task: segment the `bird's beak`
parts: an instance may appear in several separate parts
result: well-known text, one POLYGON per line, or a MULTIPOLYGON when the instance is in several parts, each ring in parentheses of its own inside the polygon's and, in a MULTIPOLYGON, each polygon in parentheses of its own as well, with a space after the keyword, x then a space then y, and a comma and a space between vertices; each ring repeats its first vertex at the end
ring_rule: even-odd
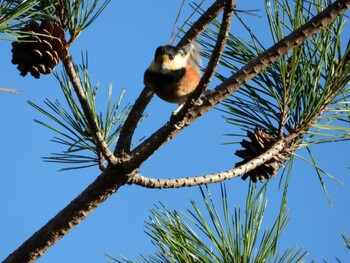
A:
POLYGON ((166 64, 167 62, 167 58, 164 54, 162 57, 161 55, 160 62, 160 70, 162 71, 167 70, 166 64))
POLYGON ((162 71, 166 70, 166 67, 165 63, 161 63, 160 66, 161 71, 162 71))

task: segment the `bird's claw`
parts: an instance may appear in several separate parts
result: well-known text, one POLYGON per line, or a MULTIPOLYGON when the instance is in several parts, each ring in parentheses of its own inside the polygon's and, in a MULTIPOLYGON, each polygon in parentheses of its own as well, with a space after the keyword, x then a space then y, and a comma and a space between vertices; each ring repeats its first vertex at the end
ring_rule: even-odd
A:
POLYGON ((182 121, 176 124, 174 124, 174 127, 179 130, 183 128, 185 126, 185 122, 183 119, 182 121))
POLYGON ((184 104, 180 104, 172 113, 173 117, 174 116, 180 111, 184 104))
POLYGON ((199 99, 195 101, 196 100, 192 100, 192 103, 197 106, 201 106, 203 103, 203 102, 199 97, 199 99))

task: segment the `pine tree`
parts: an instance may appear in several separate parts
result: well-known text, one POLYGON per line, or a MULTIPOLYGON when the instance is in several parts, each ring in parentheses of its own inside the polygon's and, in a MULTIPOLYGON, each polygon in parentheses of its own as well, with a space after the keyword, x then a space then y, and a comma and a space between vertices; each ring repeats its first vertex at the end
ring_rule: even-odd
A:
MULTIPOLYGON (((14 35, 12 63, 16 64, 22 77, 29 73, 36 78, 40 78, 41 74, 50 74, 58 63, 62 63, 62 73, 54 73, 66 103, 46 100, 44 108, 30 101, 30 104, 56 124, 50 125, 42 121, 37 121, 57 133, 55 141, 67 148, 64 152, 50 156, 45 160, 71 165, 62 169, 79 169, 96 165, 101 170, 96 180, 46 224, 6 258, 4 262, 31 262, 38 258, 98 206, 125 185, 135 185, 154 189, 204 185, 223 181, 238 177, 250 179, 247 201, 246 221, 243 225, 236 210, 237 218, 234 222, 245 229, 243 236, 254 232, 264 210, 264 194, 260 195, 254 192, 256 182, 273 180, 279 170, 286 167, 290 170, 298 149, 306 148, 312 158, 312 145, 350 139, 349 130, 343 123, 348 123, 348 104, 350 72, 350 41, 344 44, 341 40, 341 33, 345 26, 343 13, 350 7, 350 0, 339 0, 331 4, 324 0, 308 1, 265 1, 274 45, 266 49, 235 10, 235 0, 216 0, 207 10, 195 9, 201 14, 183 34, 176 46, 197 42, 203 47, 202 56, 209 60, 198 87, 178 113, 169 117, 169 121, 146 139, 135 143, 134 134, 153 95, 153 91, 149 87, 144 88, 132 106, 120 109, 121 94, 118 101, 113 100, 111 88, 107 101, 105 114, 100 114, 96 104, 97 87, 90 81, 87 56, 80 65, 70 56, 70 48, 80 35, 108 6, 109 1, 43 1, 1 1, 1 33, 14 35), (139 169, 156 151, 193 122, 220 103, 227 122, 242 128, 240 143, 242 147, 236 154, 243 160, 230 170, 190 178, 158 179, 140 175, 139 169), (237 18, 251 36, 249 40, 240 39, 229 31, 233 15, 237 18), (214 75, 221 81, 211 92, 205 92, 214 75), (232 73, 226 77, 217 68, 219 64, 232 73), (254 215, 258 216, 258 221, 250 221, 254 215)), ((275 254, 268 255, 264 252, 270 247, 275 252, 279 233, 287 220, 284 195, 276 226, 268 230, 257 255, 253 256, 251 247, 256 240, 246 240, 244 246, 238 242, 230 255, 222 254, 222 258, 234 256, 244 262, 251 260, 276 259, 275 254)), ((165 207, 151 212, 158 222, 150 222, 149 227, 151 237, 171 228, 173 222, 185 228, 184 234, 193 233, 176 213, 171 213, 165 207), (163 221, 162 216, 169 216, 173 221, 163 221)), ((209 249, 203 246, 200 251, 191 252, 178 259, 179 254, 169 254, 170 262, 198 262, 196 257, 209 260, 218 256, 202 252, 209 249)), ((223 230, 218 224, 220 240, 224 244, 230 238, 242 238, 229 225, 223 230)), ((220 218, 215 214, 215 207, 202 191, 207 210, 214 226, 220 218)), ((198 224, 202 223, 201 213, 193 204, 192 220, 198 224)), ((285 260, 297 255, 301 261, 305 254, 300 251, 285 252, 285 260)), ((312 161, 326 193, 321 174, 324 170, 312 161)), ((214 230, 200 227, 201 231, 210 236, 214 230)), ((162 253, 164 248, 162 243, 159 248, 162 253)), ((178 249, 167 245, 169 250, 178 249)), ((223 213, 227 217, 228 209, 223 213)), ((168 257, 168 251, 163 256, 168 257)))

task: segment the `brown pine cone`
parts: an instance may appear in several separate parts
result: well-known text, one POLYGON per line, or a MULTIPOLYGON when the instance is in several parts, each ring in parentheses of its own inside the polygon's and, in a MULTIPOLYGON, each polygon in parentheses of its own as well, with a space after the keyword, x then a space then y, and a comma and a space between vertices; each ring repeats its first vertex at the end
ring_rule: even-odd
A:
MULTIPOLYGON (((237 163, 235 166, 236 167, 246 163, 256 157, 266 152, 277 140, 274 136, 266 132, 262 129, 256 128, 254 132, 248 131, 247 133, 248 137, 251 141, 244 140, 240 143, 244 150, 237 150, 234 154, 243 159, 242 161, 237 163)), ((281 152, 268 161, 264 164, 248 172, 242 176, 243 181, 249 176, 252 181, 255 182, 258 180, 262 182, 267 178, 267 180, 276 175, 280 167, 284 167, 284 162, 290 158, 290 154, 285 152, 281 152)))
POLYGON ((21 72, 20 75, 25 76, 29 71, 33 77, 40 78, 40 74, 50 74, 60 60, 67 56, 68 52, 67 47, 67 43, 65 39, 65 30, 49 20, 45 20, 39 25, 36 21, 32 21, 21 29, 21 34, 17 41, 12 42, 12 64, 18 64, 17 68, 21 72))

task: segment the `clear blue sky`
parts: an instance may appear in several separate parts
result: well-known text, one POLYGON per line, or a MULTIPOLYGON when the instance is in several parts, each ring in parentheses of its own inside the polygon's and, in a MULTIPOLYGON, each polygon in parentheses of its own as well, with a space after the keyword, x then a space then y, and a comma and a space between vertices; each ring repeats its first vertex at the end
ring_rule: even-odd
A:
MULTIPOLYGON (((11 62, 11 42, 1 40, 0 57, 1 87, 17 88, 24 91, 17 95, 0 93, 0 115, 2 119, 0 161, 0 206, 1 210, 0 229, 0 258, 3 259, 63 208, 95 179, 99 172, 97 168, 65 172, 56 172, 63 166, 43 162, 41 158, 53 152, 60 152, 63 148, 49 141, 57 134, 33 122, 34 118, 46 121, 44 117, 26 103, 27 99, 43 106, 44 98, 63 100, 57 81, 53 76, 43 76, 39 81, 29 76, 22 78, 11 62)), ((115 97, 119 96, 121 89, 126 88, 123 104, 133 103, 142 89, 143 72, 148 67, 157 46, 168 43, 172 27, 181 1, 154 0, 133 2, 127 1, 113 1, 93 25, 83 32, 70 50, 76 62, 81 62, 81 52, 88 51, 90 76, 94 83, 100 83, 100 93, 99 107, 103 109, 109 83, 113 84, 115 97)), ((289 191, 288 207, 291 221, 282 236, 281 249, 296 245, 309 251, 308 261, 315 259, 319 262, 325 259, 334 263, 336 256, 344 262, 350 262, 350 252, 342 246, 341 232, 345 231, 350 235, 349 212, 350 178, 349 142, 318 146, 313 148, 317 160, 323 168, 337 177, 344 185, 324 178, 334 205, 330 206, 323 192, 315 171, 300 160, 295 165, 289 191)), ((80 224, 48 251, 38 262, 105 262, 104 252, 114 256, 123 255, 135 260, 139 253, 153 253, 153 248, 147 235, 143 233, 143 225, 150 215, 149 209, 160 201, 170 209, 184 210, 190 207, 190 198, 200 203, 201 199, 197 188, 188 188, 173 190, 150 190, 135 186, 125 186, 93 212, 80 224)), ((238 146, 221 144, 230 140, 222 134, 240 132, 224 122, 219 111, 213 110, 198 120, 162 148, 143 165, 140 171, 144 176, 164 178, 182 177, 212 173, 232 168, 238 159, 233 155, 238 146)), ((140 125, 135 138, 149 135, 166 122, 175 106, 154 98, 147 110, 149 117, 140 125)), ((244 15, 253 31, 259 35, 267 46, 272 43, 262 1, 257 1, 253 6, 238 0, 238 9, 258 9, 260 17, 244 15)), ((232 205, 244 205, 248 182, 236 178, 226 183, 232 205)), ((273 181, 269 189, 267 214, 264 227, 269 226, 277 214, 281 191, 277 191, 278 179, 273 181)), ((220 203, 219 185, 211 185, 210 190, 220 203)), ((180 23, 186 18, 192 9, 186 4, 180 23)), ((244 36, 233 21, 231 33, 244 36)), ((348 26, 344 36, 345 43, 350 35, 348 26)))

